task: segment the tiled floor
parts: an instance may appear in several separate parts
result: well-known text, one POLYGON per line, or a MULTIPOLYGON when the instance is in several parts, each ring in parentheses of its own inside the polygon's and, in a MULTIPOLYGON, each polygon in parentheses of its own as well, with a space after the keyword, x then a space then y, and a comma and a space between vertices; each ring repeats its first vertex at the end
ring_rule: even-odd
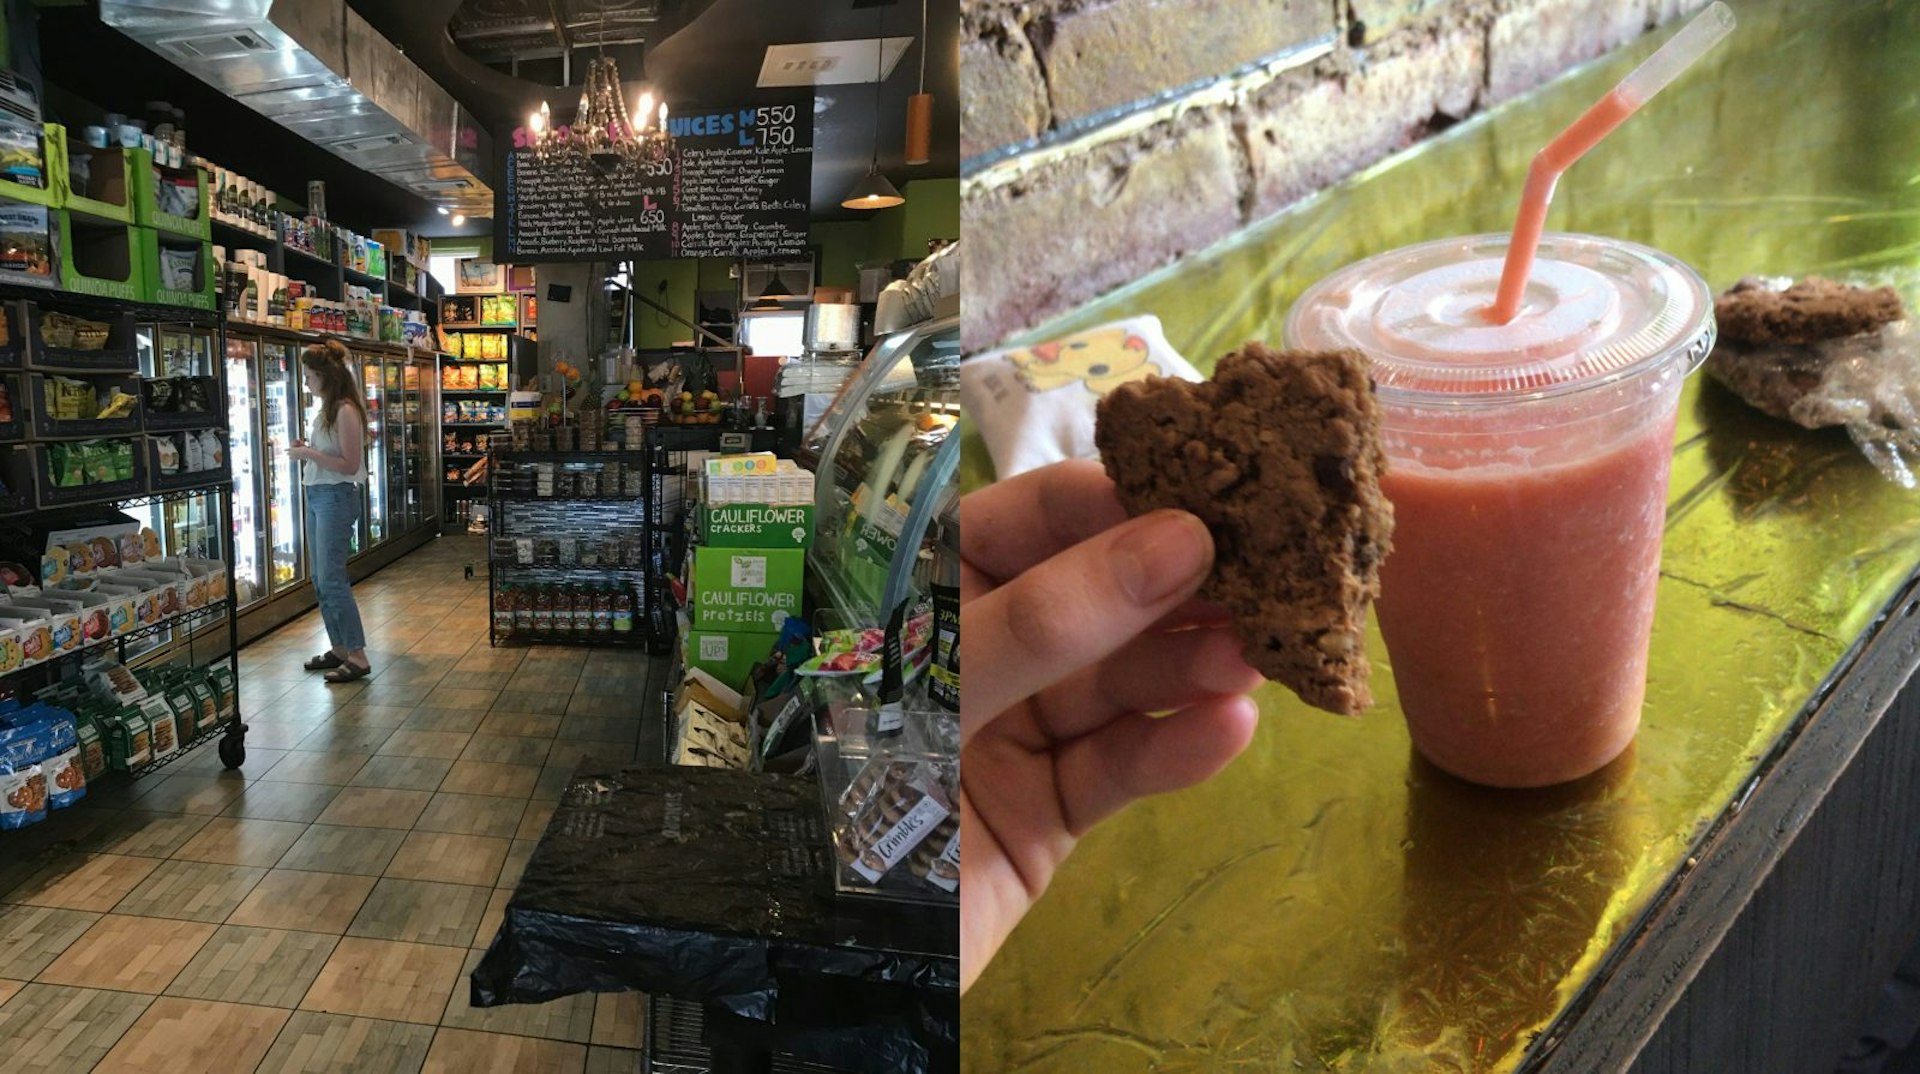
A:
POLYGON ((59 851, 26 860, 0 851, 0 1053, 11 1072, 248 1072, 637 1072, 644 1011, 639 995, 583 996, 534 1007, 470 1008, 466 976, 486 946, 571 769, 582 756, 634 757, 648 667, 643 653, 573 648, 489 649, 484 566, 468 581, 462 568, 484 554, 478 539, 454 536, 432 543, 356 586, 376 674, 360 683, 329 687, 299 665, 326 646, 318 614, 309 614, 242 651, 241 691, 250 731, 244 769, 224 772, 212 747, 148 780, 105 786, 67 817, 59 851))

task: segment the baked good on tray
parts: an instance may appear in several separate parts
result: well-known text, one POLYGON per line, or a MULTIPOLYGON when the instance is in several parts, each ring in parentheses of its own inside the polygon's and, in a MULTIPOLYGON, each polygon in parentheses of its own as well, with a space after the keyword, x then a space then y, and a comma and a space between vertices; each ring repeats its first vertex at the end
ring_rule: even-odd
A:
POLYGON ((1890 287, 1866 288, 1812 276, 1796 282, 1747 277, 1718 297, 1714 305, 1719 338, 1706 364, 1707 373, 1764 413, 1811 428, 1846 424, 1855 416, 1848 402, 1861 396, 1880 372, 1893 373, 1894 368, 1872 360, 1880 348, 1883 328, 1906 320, 1900 296, 1890 287))
POLYGON ((1378 484, 1386 463, 1366 360, 1358 351, 1278 351, 1250 342, 1218 362, 1211 380, 1198 383, 1158 377, 1119 386, 1100 402, 1096 443, 1124 506, 1135 515, 1166 507, 1190 511, 1208 524, 1216 545, 1215 569, 1200 594, 1229 610, 1250 665, 1316 707, 1351 716, 1371 705, 1364 637, 1367 608, 1379 592, 1379 566, 1390 549, 1393 513, 1378 484))
POLYGON ((1796 283, 1783 279, 1745 278, 1715 301, 1720 335, 1706 365, 1707 373, 1761 412, 1810 428, 1841 426, 1881 474, 1909 489, 1920 484, 1920 336, 1893 288, 1853 286, 1811 276, 1796 283))

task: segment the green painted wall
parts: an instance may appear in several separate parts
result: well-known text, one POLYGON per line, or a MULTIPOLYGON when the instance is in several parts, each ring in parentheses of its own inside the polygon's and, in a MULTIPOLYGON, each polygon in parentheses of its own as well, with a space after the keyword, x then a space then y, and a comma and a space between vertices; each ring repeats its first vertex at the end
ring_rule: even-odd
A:
POLYGON ((927 256, 927 241, 932 238, 951 239, 958 238, 960 230, 959 183, 957 179, 921 180, 909 183, 906 191, 907 203, 899 208, 905 211, 898 256, 917 259, 927 256))
POLYGON ((858 264, 871 258, 872 226, 870 220, 815 222, 810 229, 810 240, 821 248, 819 282, 821 286, 854 288, 858 283, 858 264))
MULTIPOLYGON (((633 277, 637 293, 669 307, 677 314, 690 320, 696 316, 696 293, 701 275, 701 261, 696 259, 670 259, 636 263, 633 277)), ((693 335, 692 330, 649 307, 641 306, 636 309, 636 345, 642 349, 667 347, 677 340, 685 340, 693 335)))
POLYGON ((732 259, 720 258, 705 258, 699 260, 698 279, 698 288, 702 291, 733 291, 737 289, 737 282, 731 274, 731 269, 735 263, 732 259))
POLYGON ((906 200, 904 205, 874 213, 871 225, 868 257, 878 260, 908 259, 917 260, 927 255, 927 241, 932 238, 956 239, 959 234, 959 183, 957 179, 912 180, 901 191, 906 200))

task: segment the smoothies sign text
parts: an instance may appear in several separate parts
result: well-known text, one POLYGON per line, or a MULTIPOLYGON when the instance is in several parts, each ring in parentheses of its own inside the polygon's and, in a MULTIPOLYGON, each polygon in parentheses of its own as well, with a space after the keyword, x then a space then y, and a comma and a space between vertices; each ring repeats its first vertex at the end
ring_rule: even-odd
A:
MULTIPOLYGON (((624 175, 608 175, 582 158, 566 156, 554 161, 536 161, 529 131, 516 127, 506 154, 505 181, 497 191, 496 218, 504 222, 505 257, 529 260, 645 259, 700 256, 765 259, 804 256, 808 248, 807 228, 812 169, 813 113, 811 99, 790 96, 780 100, 728 108, 688 108, 668 119, 675 143, 673 156, 624 175)), ((570 138, 574 128, 561 125, 555 135, 570 138)))
MULTIPOLYGON (((740 109, 734 112, 716 112, 691 117, 675 116, 669 119, 670 132, 676 137, 706 137, 735 134, 738 146, 790 146, 795 144, 796 135, 794 124, 799 112, 795 104, 740 109)), ((517 126, 513 133, 514 149, 530 149, 533 144, 532 134, 523 126, 517 126)), ((562 126, 556 131, 563 139, 580 128, 576 126, 562 126)), ((672 168, 669 160, 659 172, 664 175, 672 168)))

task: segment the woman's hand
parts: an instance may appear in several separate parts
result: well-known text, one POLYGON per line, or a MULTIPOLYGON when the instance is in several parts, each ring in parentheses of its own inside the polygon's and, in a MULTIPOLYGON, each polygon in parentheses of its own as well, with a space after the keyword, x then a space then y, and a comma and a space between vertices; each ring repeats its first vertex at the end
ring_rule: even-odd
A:
POLYGON ((967 846, 962 865, 962 988, 966 989, 1044 889, 1058 866, 1085 831, 1139 797, 1185 788, 1214 775, 1246 747, 1258 713, 1246 694, 1263 681, 1240 657, 1240 643, 1215 608, 1193 599, 1214 562, 1211 535, 1199 520, 1186 512, 1164 511, 1129 520, 1101 466, 1077 461, 1047 467, 980 490, 962 500, 964 663, 971 670, 962 713, 961 807, 967 846))

